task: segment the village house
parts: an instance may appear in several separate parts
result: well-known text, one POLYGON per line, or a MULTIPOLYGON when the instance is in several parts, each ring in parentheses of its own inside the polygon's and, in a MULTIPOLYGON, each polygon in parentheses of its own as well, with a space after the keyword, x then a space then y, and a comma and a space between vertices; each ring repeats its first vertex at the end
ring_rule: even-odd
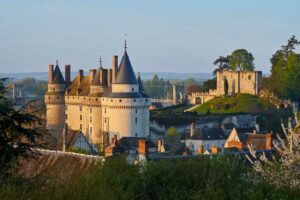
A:
POLYGON ((271 133, 258 133, 256 129, 257 128, 251 127, 253 128, 233 128, 224 146, 228 149, 243 150, 247 150, 250 145, 254 150, 271 150, 272 146, 272 137, 271 133))

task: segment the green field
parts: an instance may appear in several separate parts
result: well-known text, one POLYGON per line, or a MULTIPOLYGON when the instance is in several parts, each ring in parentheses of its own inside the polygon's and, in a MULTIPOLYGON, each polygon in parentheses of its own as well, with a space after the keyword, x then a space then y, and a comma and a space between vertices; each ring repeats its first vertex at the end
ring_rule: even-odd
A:
POLYGON ((200 105, 193 111, 197 113, 197 114, 216 113, 221 113, 219 114, 228 113, 260 113, 269 111, 275 109, 275 106, 264 99, 259 97, 248 94, 237 94, 236 96, 230 97, 217 97, 211 100, 200 105))

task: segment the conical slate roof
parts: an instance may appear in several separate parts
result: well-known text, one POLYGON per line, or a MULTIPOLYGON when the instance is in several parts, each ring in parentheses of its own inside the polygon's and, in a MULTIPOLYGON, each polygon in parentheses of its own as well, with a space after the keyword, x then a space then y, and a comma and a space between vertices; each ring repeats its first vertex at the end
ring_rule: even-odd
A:
POLYGON ((64 84, 65 82, 60 70, 58 65, 57 64, 53 73, 53 78, 52 83, 55 84, 64 84))
POLYGON ((141 92, 145 91, 144 90, 142 82, 140 75, 139 73, 138 77, 139 91, 141 92))
POLYGON ((99 70, 97 70, 92 82, 91 85, 96 86, 100 86, 101 85, 100 80, 100 68, 97 69, 99 70))
POLYGON ((114 83, 117 84, 138 84, 138 82, 135 75, 132 67, 126 50, 125 51, 120 64, 119 67, 116 78, 114 83))

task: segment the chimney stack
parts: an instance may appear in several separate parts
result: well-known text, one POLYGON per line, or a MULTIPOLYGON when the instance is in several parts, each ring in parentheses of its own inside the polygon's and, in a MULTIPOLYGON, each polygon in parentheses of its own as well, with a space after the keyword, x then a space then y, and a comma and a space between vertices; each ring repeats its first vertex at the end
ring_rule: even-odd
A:
POLYGON ((211 149, 211 153, 213 154, 217 154, 218 152, 218 148, 216 146, 212 146, 211 149))
POLYGON ((112 82, 114 82, 117 74, 118 68, 118 56, 116 55, 115 54, 112 58, 112 82))
POLYGON ((53 79, 53 69, 54 65, 52 64, 50 64, 49 67, 49 78, 48 83, 52 83, 53 79))
POLYGON ((110 86, 112 82, 112 69, 108 69, 107 74, 107 82, 108 86, 110 86))
POLYGON ((198 150, 198 154, 201 155, 203 154, 203 145, 199 145, 197 149, 198 150))
POLYGON ((65 80, 66 84, 70 83, 70 79, 71 79, 70 75, 71 65, 65 65, 65 80))
POLYGON ((138 152, 139 154, 143 154, 147 155, 148 154, 148 150, 149 146, 147 141, 144 139, 139 139, 138 142, 138 152))
POLYGON ((90 83, 92 82, 96 72, 96 69, 90 69, 89 73, 90 83))
POLYGON ((83 78, 83 70, 81 69, 79 70, 78 71, 78 84, 79 86, 83 78))

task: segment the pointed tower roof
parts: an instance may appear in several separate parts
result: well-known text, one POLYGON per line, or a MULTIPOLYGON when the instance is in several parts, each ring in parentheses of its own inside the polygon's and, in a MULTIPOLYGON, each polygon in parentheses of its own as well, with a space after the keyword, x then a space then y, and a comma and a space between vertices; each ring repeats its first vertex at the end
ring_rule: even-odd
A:
POLYGON ((138 73, 138 77, 139 91, 141 92, 145 91, 144 90, 142 82, 140 75, 140 73, 138 73))
POLYGON ((126 49, 125 50, 125 51, 120 64, 119 67, 116 78, 114 83, 117 84, 138 84, 138 82, 135 75, 129 59, 126 49))
POLYGON ((98 68, 91 84, 91 85, 96 86, 100 86, 101 85, 100 80, 100 68, 98 68))
POLYGON ((59 67, 58 65, 58 61, 56 61, 56 66, 53 73, 53 78, 52 83, 55 84, 64 84, 65 82, 59 67))

